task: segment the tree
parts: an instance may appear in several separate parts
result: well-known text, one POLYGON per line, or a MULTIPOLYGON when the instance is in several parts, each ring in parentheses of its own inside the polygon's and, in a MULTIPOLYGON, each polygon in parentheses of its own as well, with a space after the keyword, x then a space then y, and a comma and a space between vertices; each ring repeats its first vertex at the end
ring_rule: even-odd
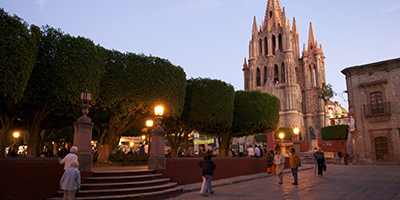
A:
POLYGON ((330 84, 326 85, 326 83, 322 83, 322 86, 320 87, 318 87, 318 98, 323 99, 326 101, 325 96, 329 97, 327 98, 332 98, 335 93, 332 88, 332 85, 330 84))
POLYGON ((11 16, 0 7, 0 111, 1 132, 0 143, 0 157, 4 157, 4 151, 7 141, 8 134, 18 114, 15 110, 16 105, 18 104, 22 97, 24 92, 36 60, 38 48, 40 32, 39 28, 32 25, 29 29, 26 22, 22 21, 22 19, 15 15, 11 16))
POLYGON ((179 146, 188 136, 194 129, 200 132, 207 132, 208 130, 217 131, 231 128, 232 121, 234 93, 234 87, 222 81, 205 78, 193 78, 186 81, 186 91, 185 102, 182 115, 181 115, 180 119, 174 120, 165 120, 166 133, 168 141, 171 147, 171 157, 177 157, 177 151, 179 146))
POLYGON ((101 83, 101 92, 98 107, 104 110, 109 119, 107 127, 108 135, 100 152, 99 153, 97 162, 104 163, 109 162, 108 158, 111 152, 112 147, 116 145, 121 135, 131 128, 145 121, 153 112, 155 106, 159 105, 163 105, 165 109, 164 114, 165 118, 177 118, 181 115, 184 103, 186 75, 181 67, 175 66, 167 60, 156 57, 128 53, 124 54, 117 51, 104 50, 105 66, 103 73, 101 83))
POLYGON ((95 46, 93 42, 88 39, 81 37, 73 37, 49 26, 43 27, 43 33, 41 37, 37 62, 33 70, 24 94, 22 110, 28 111, 23 115, 28 121, 29 126, 28 157, 37 156, 40 149, 39 143, 40 139, 40 134, 43 128, 42 123, 46 116, 50 114, 59 115, 66 115, 77 116, 79 113, 79 95, 86 87, 93 93, 92 96, 94 100, 91 104, 95 104, 100 84, 100 77, 103 65, 100 58, 99 48, 95 46))

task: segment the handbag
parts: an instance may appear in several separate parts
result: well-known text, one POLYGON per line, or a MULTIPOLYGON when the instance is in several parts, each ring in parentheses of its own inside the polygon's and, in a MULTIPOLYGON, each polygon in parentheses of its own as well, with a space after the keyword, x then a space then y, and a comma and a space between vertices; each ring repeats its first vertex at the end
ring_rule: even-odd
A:
POLYGON ((325 163, 323 166, 323 171, 326 171, 327 167, 325 163))

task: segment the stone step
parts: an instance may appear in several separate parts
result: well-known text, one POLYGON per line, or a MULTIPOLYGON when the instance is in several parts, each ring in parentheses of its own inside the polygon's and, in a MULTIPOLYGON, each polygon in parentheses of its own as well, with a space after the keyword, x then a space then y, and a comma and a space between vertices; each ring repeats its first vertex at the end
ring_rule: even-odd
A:
POLYGON ((150 174, 146 175, 142 175, 126 176, 119 176, 101 177, 87 177, 86 179, 86 183, 106 183, 121 182, 125 182, 142 181, 151 180, 159 178, 163 175, 161 174, 150 174))
MULTIPOLYGON (((99 196, 93 197, 76 197, 75 200, 121 200, 119 199, 128 200, 156 200, 160 200, 165 199, 176 196, 182 193, 184 188, 183 186, 180 186, 169 189, 160 191, 153 192, 139 193, 138 194, 122 195, 103 196, 97 197, 99 196)), ((60 197, 55 197, 51 198, 47 198, 47 200, 61 200, 64 198, 60 197)))
POLYGON ((148 170, 133 170, 115 171, 107 171, 97 172, 93 172, 93 177, 102 177, 119 176, 125 176, 142 175, 153 174, 154 172, 153 168, 148 170))
POLYGON ((153 186, 165 183, 169 181, 171 179, 167 178, 159 178, 161 179, 156 179, 144 181, 123 182, 109 183, 91 183, 81 184, 81 190, 91 190, 110 189, 129 188, 138 187, 153 186))
MULTIPOLYGON (((172 183, 168 183, 160 185, 144 187, 130 188, 114 189, 94 190, 80 190, 77 194, 76 192, 76 197, 92 197, 90 198, 96 197, 100 199, 106 196, 127 195, 137 194, 144 193, 148 193, 160 191, 165 191, 177 186, 177 182, 170 182, 172 183)), ((63 191, 58 191, 58 197, 62 197, 63 195, 63 191)))

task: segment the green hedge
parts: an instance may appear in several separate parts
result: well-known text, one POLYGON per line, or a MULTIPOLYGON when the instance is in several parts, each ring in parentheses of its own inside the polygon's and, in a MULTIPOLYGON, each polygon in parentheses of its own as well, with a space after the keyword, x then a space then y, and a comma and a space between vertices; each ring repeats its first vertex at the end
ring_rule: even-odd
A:
POLYGON ((291 140, 293 136, 294 132, 293 133, 293 128, 287 127, 280 127, 278 131, 279 132, 275 132, 274 137, 276 139, 280 139, 279 137, 279 133, 283 132, 285 136, 284 139, 285 140, 291 140))
POLYGON ((256 135, 255 134, 254 138, 256 142, 267 142, 267 135, 264 133, 256 135))
POLYGON ((346 140, 348 135, 348 131, 349 125, 332 125, 334 126, 329 126, 321 128, 321 132, 322 140, 346 140))

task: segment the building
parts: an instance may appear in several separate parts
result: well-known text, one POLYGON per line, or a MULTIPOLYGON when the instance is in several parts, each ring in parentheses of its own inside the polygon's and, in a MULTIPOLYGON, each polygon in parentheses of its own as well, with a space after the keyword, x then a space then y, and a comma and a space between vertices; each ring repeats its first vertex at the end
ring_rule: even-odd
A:
POLYGON ((346 68, 341 72, 346 76, 346 80, 348 97, 350 118, 353 118, 350 128, 353 140, 353 147, 355 159, 360 162, 369 163, 379 162, 383 161, 396 162, 400 162, 400 99, 400 91, 398 87, 400 86, 400 58, 363 65, 346 68))
POLYGON ((339 104, 338 101, 332 102, 333 101, 329 101, 327 106, 328 108, 327 114, 329 119, 329 125, 346 125, 350 122, 349 121, 348 111, 339 104))
POLYGON ((305 140, 314 140, 320 137, 320 128, 328 123, 325 101, 318 97, 318 88, 325 82, 325 68, 324 63, 325 57, 321 45, 319 45, 314 37, 313 28, 310 22, 307 47, 303 43, 303 49, 300 53, 299 46, 299 35, 294 17, 291 28, 290 22, 286 17, 284 7, 282 10, 278 0, 268 0, 265 17, 259 28, 254 16, 251 41, 249 43, 249 60, 245 58, 243 67, 244 77, 244 84, 245 90, 257 90, 274 95, 280 99, 280 127, 300 127, 300 139, 305 140))

